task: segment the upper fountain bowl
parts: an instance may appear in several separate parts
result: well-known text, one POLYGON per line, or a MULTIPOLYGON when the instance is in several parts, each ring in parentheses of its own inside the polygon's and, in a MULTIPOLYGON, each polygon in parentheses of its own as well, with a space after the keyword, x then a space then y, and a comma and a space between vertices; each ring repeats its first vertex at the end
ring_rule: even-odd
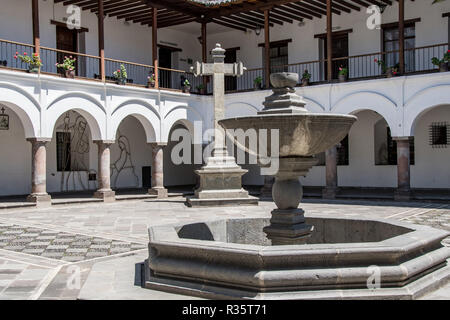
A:
POLYGON ((232 137, 237 146, 250 154, 264 157, 274 155, 271 149, 271 129, 278 130, 279 136, 279 157, 306 157, 315 155, 323 152, 343 140, 350 130, 352 125, 358 119, 354 116, 347 115, 325 114, 304 113, 302 114, 273 114, 244 117, 232 118, 219 121, 220 125, 227 129, 241 129, 245 131, 252 129, 256 130, 257 134, 263 129, 267 129, 267 135, 258 135, 260 139, 267 139, 267 153, 261 155, 258 151, 266 151, 260 150, 261 140, 256 144, 248 143, 248 140, 245 145, 235 136, 232 137))
POLYGON ((270 75, 270 81, 273 87, 277 88, 290 87, 294 87, 297 85, 299 77, 297 73, 292 73, 285 72, 281 73, 274 73, 270 75))

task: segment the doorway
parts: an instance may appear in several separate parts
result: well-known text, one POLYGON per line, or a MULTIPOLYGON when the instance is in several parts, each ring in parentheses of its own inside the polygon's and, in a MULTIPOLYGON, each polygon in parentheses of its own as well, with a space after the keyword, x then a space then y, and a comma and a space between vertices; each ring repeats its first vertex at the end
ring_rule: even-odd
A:
MULTIPOLYGON (((233 76, 225 76, 225 91, 236 91, 237 89, 237 78, 233 76)), ((236 63, 237 61, 237 52, 238 48, 232 48, 226 50, 225 59, 225 63, 236 63)))
MULTIPOLYGON (((164 47, 160 47, 159 50, 159 67, 164 68, 171 69, 172 67, 172 50, 168 48, 164 47)), ((171 73, 169 70, 160 70, 159 77, 159 86, 163 88, 172 88, 172 84, 171 73)))
MULTIPOLYGON (((339 58, 343 58, 348 57, 349 52, 348 47, 348 32, 343 34, 339 34, 333 35, 332 44, 332 52, 333 50, 332 59, 339 58)), ((339 74, 339 68, 341 67, 348 68, 348 59, 341 59, 343 60, 333 61, 332 64, 332 79, 337 79, 339 74)), ((327 39, 326 36, 323 40, 324 54, 324 60, 327 56, 327 39)), ((325 76, 325 80, 327 77, 327 66, 326 62, 324 68, 325 76)))
MULTIPOLYGON (((62 50, 76 53, 78 50, 78 34, 76 30, 71 30, 65 27, 61 26, 56 26, 56 47, 58 50, 62 50)), ((57 54, 57 62, 61 64, 64 60, 64 58, 67 54, 59 52, 57 54)), ((76 75, 78 69, 77 64, 78 66, 78 61, 75 61, 75 69, 76 75)), ((58 68, 58 73, 63 74, 64 70, 62 68, 58 68)))

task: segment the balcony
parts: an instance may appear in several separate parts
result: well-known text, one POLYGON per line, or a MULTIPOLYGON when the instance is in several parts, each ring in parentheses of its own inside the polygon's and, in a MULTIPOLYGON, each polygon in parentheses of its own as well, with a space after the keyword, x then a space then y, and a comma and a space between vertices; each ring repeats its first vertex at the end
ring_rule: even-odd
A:
MULTIPOLYGON (((388 51, 332 59, 334 74, 332 81, 326 80, 327 60, 317 60, 278 66, 272 66, 272 72, 291 72, 298 73, 300 80, 306 69, 311 76, 309 83, 311 85, 334 82, 338 82, 337 72, 340 67, 348 67, 348 74, 347 81, 354 81, 376 79, 386 77, 381 68, 374 60, 386 61, 386 67, 393 66, 398 59, 399 51, 388 51)), ((61 63, 65 56, 72 56, 77 59, 76 66, 76 78, 91 81, 101 82, 100 71, 100 57, 50 48, 40 46, 40 54, 43 64, 40 73, 62 77, 64 73, 56 67, 55 63, 61 63)), ((408 49, 405 50, 405 75, 439 72, 438 68, 432 64, 432 57, 442 58, 449 49, 448 43, 444 43, 408 49)), ((128 75, 127 86, 147 87, 147 77, 153 73, 155 69, 153 66, 138 63, 105 58, 106 83, 115 83, 113 73, 123 64, 127 70, 128 75)), ((158 67, 159 88, 163 90, 182 90, 182 82, 186 79, 191 83, 191 93, 200 94, 201 77, 196 77, 191 73, 187 71, 158 67)), ((35 51, 33 45, 0 39, 0 68, 4 68, 23 72, 27 72, 27 65, 18 59, 13 59, 17 52, 31 54, 35 51)), ((227 90, 228 93, 241 92, 255 90, 254 80, 259 77, 264 78, 264 68, 248 69, 242 77, 235 79, 234 90, 227 90)), ((204 93, 211 93, 211 88, 209 84, 204 93)))

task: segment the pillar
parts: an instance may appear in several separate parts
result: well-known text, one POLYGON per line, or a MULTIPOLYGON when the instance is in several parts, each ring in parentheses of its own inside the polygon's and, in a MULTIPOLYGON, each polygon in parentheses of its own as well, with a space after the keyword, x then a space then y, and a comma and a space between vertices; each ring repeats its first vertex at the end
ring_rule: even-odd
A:
POLYGON ((159 87, 159 78, 158 61, 157 32, 157 21, 158 9, 153 7, 152 12, 152 56, 154 69, 155 81, 155 88, 158 89, 159 87))
POLYGON ((105 82, 106 78, 105 66, 104 33, 104 9, 103 0, 98 0, 98 45, 99 49, 100 65, 100 76, 102 81, 105 82))
POLYGON ((405 1, 403 0, 399 0, 399 31, 399 72, 402 76, 403 75, 405 71, 405 53, 404 48, 405 50, 404 43, 405 45, 404 32, 404 25, 405 5, 405 1))
MULTIPOLYGON (((202 22, 201 25, 201 31, 202 51, 202 62, 206 63, 207 61, 207 24, 206 22, 202 22)), ((204 89, 202 93, 203 94, 207 92, 207 88, 208 80, 207 76, 203 76, 202 81, 204 89)))
POLYGON ((276 179, 272 176, 264 176, 264 185, 261 189, 261 191, 260 198, 265 199, 272 199, 272 191, 275 180, 276 179))
POLYGON ((265 65, 264 69, 265 81, 265 87, 266 89, 270 88, 270 20, 269 22, 270 15, 270 11, 271 10, 268 9, 264 10, 265 23, 264 23, 265 45, 264 53, 265 55, 265 65))
POLYGON ((46 145, 51 139, 31 138, 27 140, 32 144, 32 193, 28 196, 27 201, 36 203, 36 205, 41 206, 47 206, 51 205, 51 198, 48 194, 46 190, 46 145))
POLYGON ((395 193, 395 199, 399 201, 406 201, 411 199, 410 176, 410 148, 409 137, 399 138, 395 139, 397 143, 397 169, 398 183, 398 187, 395 193))
POLYGON ((33 33, 33 44, 35 47, 34 52, 39 54, 40 52, 40 38, 39 17, 39 0, 32 0, 32 13, 33 33))
POLYGON ((332 80, 333 71, 332 66, 333 49, 332 45, 333 41, 332 40, 332 0, 327 0, 327 80, 330 81, 332 80))
POLYGON ((164 150, 165 144, 157 143, 152 143, 152 187, 149 191, 149 194, 155 195, 160 199, 168 197, 168 191, 164 187, 164 174, 163 170, 164 166, 163 162, 164 160, 164 150))
POLYGON ((97 175, 98 185, 98 189, 95 193, 93 197, 101 199, 105 202, 111 202, 115 201, 115 192, 111 188, 110 175, 111 177, 110 164, 110 147, 115 141, 94 141, 98 147, 98 171, 97 175))
POLYGON ((326 158, 326 186, 323 191, 322 195, 324 199, 335 199, 338 188, 337 164, 337 147, 335 146, 325 152, 326 158))

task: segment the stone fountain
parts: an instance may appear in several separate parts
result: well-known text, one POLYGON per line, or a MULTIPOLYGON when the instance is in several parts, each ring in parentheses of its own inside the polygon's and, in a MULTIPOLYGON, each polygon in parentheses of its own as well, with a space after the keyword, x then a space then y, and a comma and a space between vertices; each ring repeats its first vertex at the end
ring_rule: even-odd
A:
MULTIPOLYGON (((274 93, 265 100, 264 109, 255 116, 226 119, 218 122, 226 129, 279 130, 279 148, 263 153, 249 143, 242 144, 235 138, 236 145, 249 153, 258 155, 261 166, 266 166, 269 160, 279 160, 279 170, 274 174, 273 199, 278 209, 273 210, 271 219, 233 219, 178 225, 157 226, 149 229, 149 258, 146 262, 146 288, 209 298, 273 299, 414 299, 450 281, 450 269, 447 265, 450 249, 442 246, 441 241, 450 234, 446 231, 387 220, 321 216, 305 217, 303 210, 298 208, 302 198, 302 186, 298 178, 305 175, 316 163, 314 155, 322 152, 335 145, 345 137, 356 120, 354 116, 328 114, 315 114, 307 111, 303 99, 295 93, 294 87, 298 81, 298 74, 282 73, 270 75, 274 93)), ((266 141, 265 145, 272 146, 271 141, 266 141)))

